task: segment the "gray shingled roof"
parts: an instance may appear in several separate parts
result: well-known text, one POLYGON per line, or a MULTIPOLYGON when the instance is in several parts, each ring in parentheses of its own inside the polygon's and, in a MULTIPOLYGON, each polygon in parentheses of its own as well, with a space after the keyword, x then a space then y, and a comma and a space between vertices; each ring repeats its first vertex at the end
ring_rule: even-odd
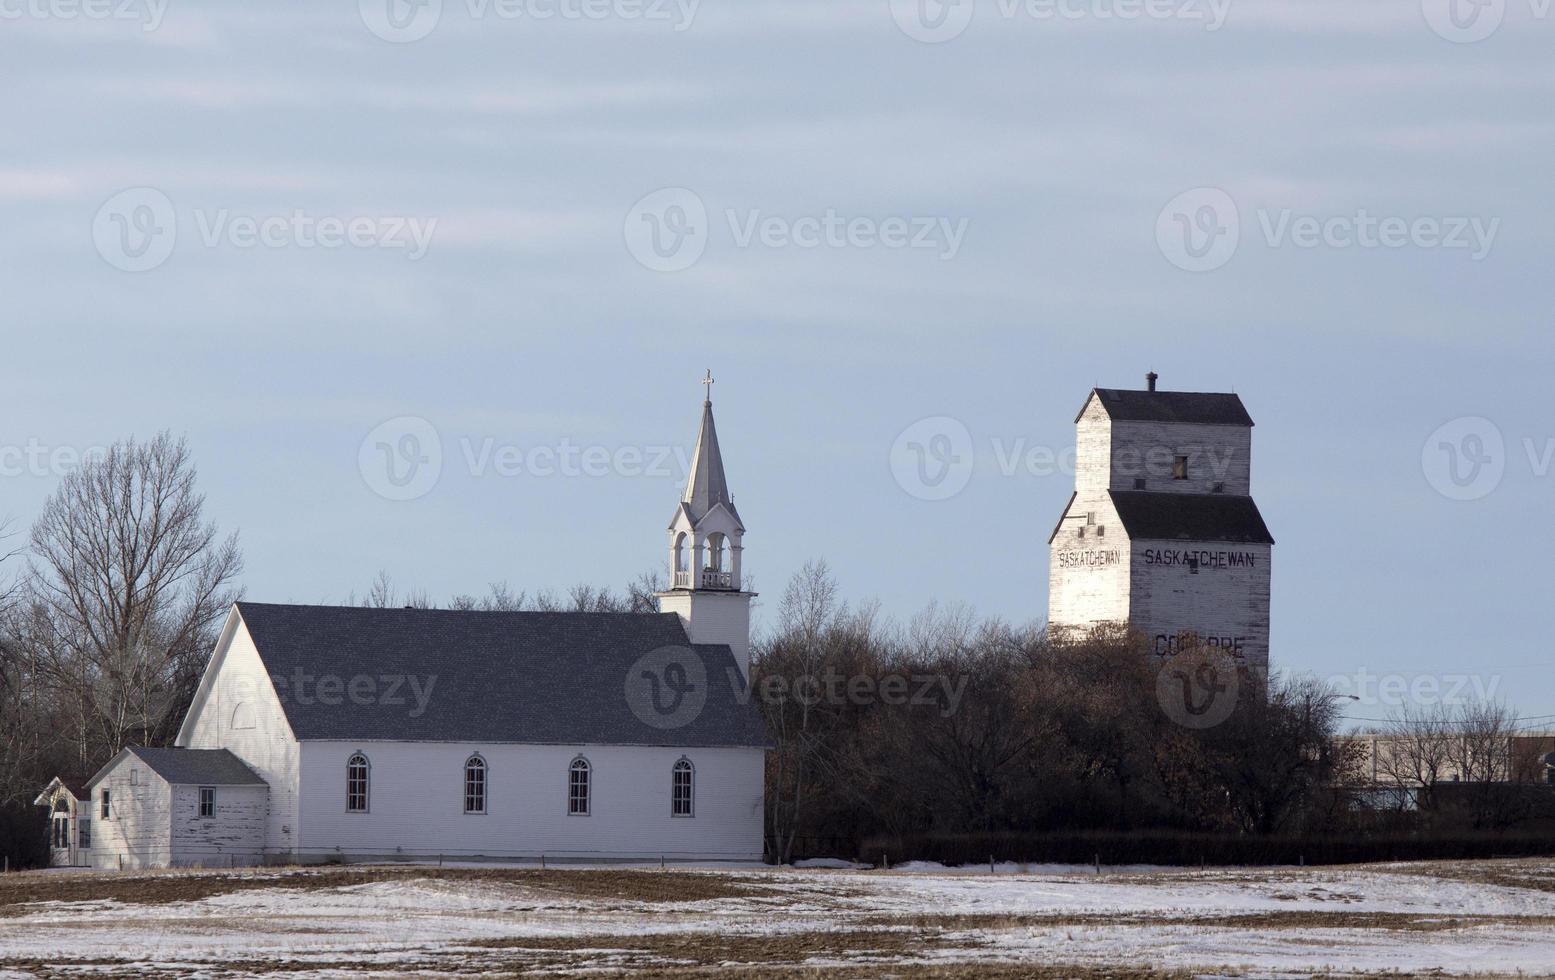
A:
POLYGON ((175 785, 267 785, 263 779, 227 749, 207 750, 176 748, 129 747, 125 751, 134 756, 169 783, 175 785))
POLYGON ((1113 420, 1169 422, 1250 426, 1255 425, 1238 396, 1233 393, 1212 393, 1169 391, 1153 391, 1097 388, 1092 391, 1113 420))
POLYGON ((1109 494, 1130 539, 1213 541, 1274 544, 1273 539, 1253 499, 1249 495, 1170 493, 1154 491, 1125 491, 1111 490, 1109 494))
MULTIPOLYGON (((283 605, 241 602, 237 608, 281 697, 288 721, 298 739, 439 741, 696 746, 765 746, 768 740, 756 703, 745 695, 740 673, 728 645, 691 645, 676 614, 497 612, 283 605), (651 692, 639 659, 667 649, 667 656, 689 666, 692 684, 699 664, 705 677, 701 710, 664 717, 645 704, 651 692), (329 676, 342 692, 327 705, 320 696, 319 680, 329 676), (374 687, 370 697, 350 697, 352 682, 374 687), (385 678, 402 679, 392 693, 385 678)), ((647 665, 663 679, 663 659, 647 665)), ((686 692, 687 704, 695 703, 697 692, 686 692)))

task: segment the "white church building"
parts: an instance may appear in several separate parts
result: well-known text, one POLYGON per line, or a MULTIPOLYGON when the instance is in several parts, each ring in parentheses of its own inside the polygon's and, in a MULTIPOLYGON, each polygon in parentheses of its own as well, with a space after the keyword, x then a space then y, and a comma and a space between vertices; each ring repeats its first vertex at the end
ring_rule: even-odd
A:
POLYGON ((669 525, 670 589, 659 595, 657 614, 469 611, 235 603, 172 749, 127 748, 97 773, 59 813, 82 814, 87 845, 55 850, 75 863, 111 868, 399 859, 709 860, 754 861, 762 857, 765 728, 747 687, 751 593, 742 589, 742 524, 729 493, 709 399, 705 403, 687 486, 669 525))

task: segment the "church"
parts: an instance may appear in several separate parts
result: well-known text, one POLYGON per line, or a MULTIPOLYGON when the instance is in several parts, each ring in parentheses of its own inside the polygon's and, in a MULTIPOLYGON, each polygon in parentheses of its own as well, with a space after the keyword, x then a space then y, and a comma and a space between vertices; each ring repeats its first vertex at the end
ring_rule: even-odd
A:
POLYGON ((658 613, 499 612, 236 603, 230 611, 173 748, 127 747, 83 785, 57 780, 38 798, 54 812, 55 863, 121 868, 377 860, 758 861, 763 854, 765 729, 756 703, 747 695, 751 593, 742 589, 743 524, 729 492, 708 395, 686 486, 669 522, 668 590, 657 595, 658 613))

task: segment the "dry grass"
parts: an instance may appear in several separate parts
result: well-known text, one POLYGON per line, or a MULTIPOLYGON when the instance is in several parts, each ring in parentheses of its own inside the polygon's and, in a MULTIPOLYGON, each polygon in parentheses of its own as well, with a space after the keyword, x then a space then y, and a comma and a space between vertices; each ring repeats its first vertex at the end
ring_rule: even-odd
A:
POLYGON ((42 902, 92 902, 110 900, 123 903, 149 905, 196 901, 214 896, 256 889, 334 889, 379 882, 423 880, 486 883, 521 887, 571 898, 659 903, 680 903, 779 894, 767 886, 771 879, 758 876, 677 871, 596 869, 556 870, 522 869, 475 869, 378 866, 347 868, 275 869, 244 872, 169 871, 136 873, 20 874, 0 877, 0 917, 26 914, 32 904, 42 902))

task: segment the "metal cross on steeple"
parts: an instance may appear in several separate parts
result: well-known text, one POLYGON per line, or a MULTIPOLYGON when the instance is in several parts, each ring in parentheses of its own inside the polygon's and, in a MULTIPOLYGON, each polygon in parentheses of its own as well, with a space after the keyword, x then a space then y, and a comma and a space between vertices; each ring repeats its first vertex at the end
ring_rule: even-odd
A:
POLYGON ((706 387, 705 396, 705 402, 710 405, 711 397, 711 386, 716 382, 713 377, 709 368, 704 379, 700 382, 706 387))

